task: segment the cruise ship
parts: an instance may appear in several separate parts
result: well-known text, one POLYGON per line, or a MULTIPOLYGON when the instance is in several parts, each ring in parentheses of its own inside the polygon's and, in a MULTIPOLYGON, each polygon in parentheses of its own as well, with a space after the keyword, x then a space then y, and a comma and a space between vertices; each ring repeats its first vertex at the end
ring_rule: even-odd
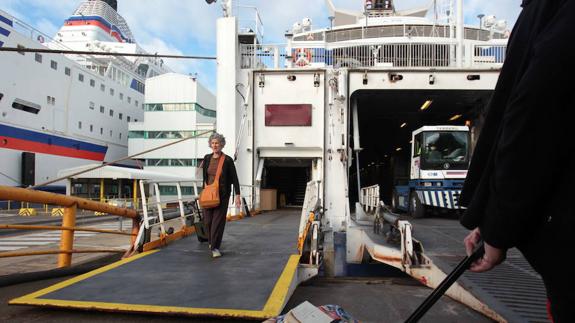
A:
POLYGON ((88 0, 81 3, 52 38, 0 9, 0 47, 50 49, 95 52, 91 55, 20 52, 2 52, 0 58, 0 142, 0 185, 28 186, 41 184, 56 178, 58 170, 84 165, 89 163, 114 161, 128 155, 128 123, 143 121, 145 79, 171 71, 160 58, 110 56, 96 55, 100 52, 111 52, 139 54, 146 53, 137 43, 124 18, 118 13, 116 0, 88 0))

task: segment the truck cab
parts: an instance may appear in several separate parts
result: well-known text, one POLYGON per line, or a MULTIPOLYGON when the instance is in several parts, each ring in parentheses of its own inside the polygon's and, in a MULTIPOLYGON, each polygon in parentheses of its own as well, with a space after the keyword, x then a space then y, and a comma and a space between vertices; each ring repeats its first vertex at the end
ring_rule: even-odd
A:
POLYGON ((467 174, 470 157, 470 147, 469 128, 465 126, 424 126, 412 132, 412 139, 410 165, 410 179, 408 185, 399 185, 395 186, 392 199, 392 206, 395 210, 407 212, 412 216, 417 218, 424 217, 427 212, 433 210, 456 210, 461 209, 458 202, 462 187, 467 174))

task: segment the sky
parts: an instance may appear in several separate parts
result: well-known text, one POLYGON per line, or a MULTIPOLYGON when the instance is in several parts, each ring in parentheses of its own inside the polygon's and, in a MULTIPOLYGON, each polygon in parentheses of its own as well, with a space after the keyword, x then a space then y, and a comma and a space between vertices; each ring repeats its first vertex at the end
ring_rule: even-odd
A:
MULTIPOLYGON (((150 53, 203 56, 216 56, 216 19, 222 16, 221 0, 209 6, 204 0, 118 0, 118 11, 126 20, 139 45, 150 53)), ((329 26, 328 13, 324 0, 233 0, 242 5, 257 7, 264 26, 264 43, 284 43, 284 32, 292 27, 293 23, 307 17, 312 19, 314 28, 324 28, 329 26)), ((83 0, 0 0, 0 8, 48 35, 54 36, 63 23, 83 0)), ((464 0, 465 23, 478 25, 478 14, 492 15, 507 21, 511 29, 520 11, 521 0, 464 0)), ((211 60, 167 59, 167 64, 176 72, 187 74, 197 74, 199 81, 215 94, 216 88, 216 62, 211 60)), ((337 8, 361 11, 363 0, 332 0, 337 8)), ((430 0, 395 0, 396 9, 406 9, 426 5, 430 0)), ((254 19, 253 9, 243 9, 241 13, 242 23, 246 17, 254 19)))

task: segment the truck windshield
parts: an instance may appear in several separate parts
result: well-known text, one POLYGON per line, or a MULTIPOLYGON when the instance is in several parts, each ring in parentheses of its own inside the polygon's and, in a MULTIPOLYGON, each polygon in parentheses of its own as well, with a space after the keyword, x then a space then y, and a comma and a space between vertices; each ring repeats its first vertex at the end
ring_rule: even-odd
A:
POLYGON ((468 162, 468 131, 428 131, 423 133, 424 137, 422 159, 422 169, 466 169, 468 162))

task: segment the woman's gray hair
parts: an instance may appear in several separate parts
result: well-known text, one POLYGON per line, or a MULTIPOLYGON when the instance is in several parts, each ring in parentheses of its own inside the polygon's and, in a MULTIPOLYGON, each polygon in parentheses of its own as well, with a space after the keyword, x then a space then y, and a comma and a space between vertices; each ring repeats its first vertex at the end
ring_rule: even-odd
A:
POLYGON ((208 144, 211 148, 211 141, 215 139, 219 141, 220 145, 223 148, 225 146, 226 142, 225 138, 223 135, 216 132, 215 132, 211 135, 210 136, 208 142, 208 144))

